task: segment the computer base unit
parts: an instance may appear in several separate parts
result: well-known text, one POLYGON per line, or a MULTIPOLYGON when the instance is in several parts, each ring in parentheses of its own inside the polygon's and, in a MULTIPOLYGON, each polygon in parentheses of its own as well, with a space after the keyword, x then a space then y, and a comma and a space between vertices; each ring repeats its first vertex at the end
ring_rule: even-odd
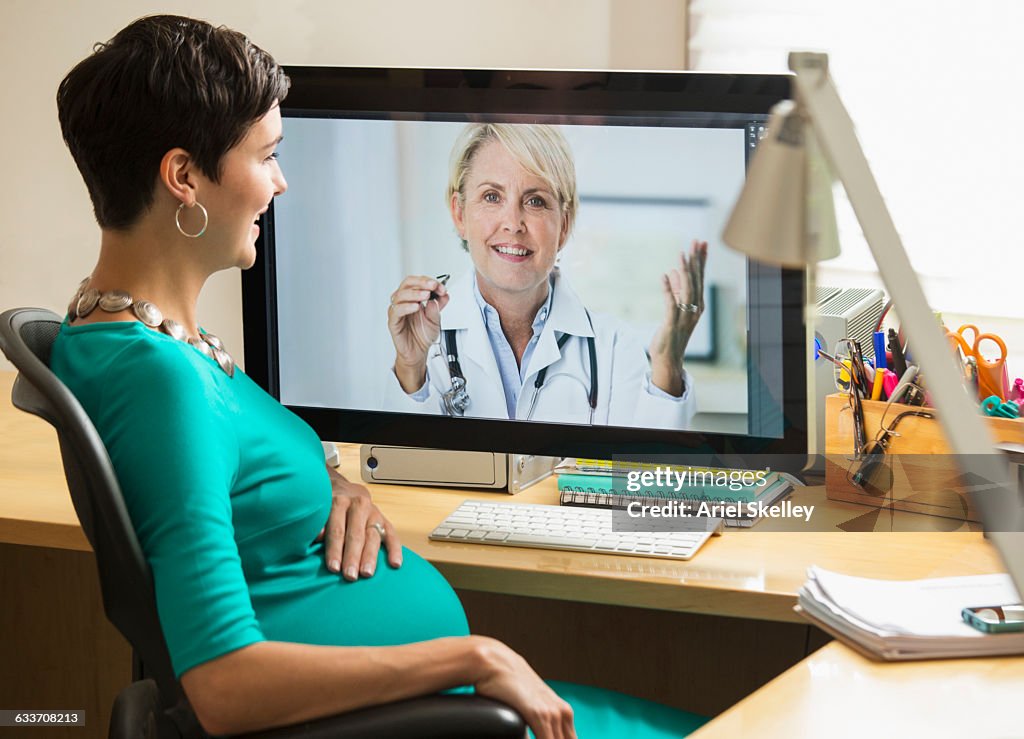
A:
POLYGON ((453 487, 481 488, 514 494, 551 475, 560 458, 488 452, 460 451, 379 445, 361 445, 360 450, 360 468, 363 481, 375 483, 453 487))

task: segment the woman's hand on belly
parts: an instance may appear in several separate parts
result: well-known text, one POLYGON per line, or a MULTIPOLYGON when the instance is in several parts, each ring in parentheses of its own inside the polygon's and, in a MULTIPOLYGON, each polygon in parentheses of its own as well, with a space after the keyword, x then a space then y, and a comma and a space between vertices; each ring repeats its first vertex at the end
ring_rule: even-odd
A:
POLYGON ((371 499, 370 493, 364 486, 350 482, 332 468, 328 468, 332 484, 332 504, 327 523, 315 541, 325 541, 325 559, 329 570, 342 573, 347 580, 354 581, 361 577, 371 577, 374 573, 381 543, 386 547, 390 567, 399 568, 402 563, 402 546, 394 527, 383 515, 371 499), (374 524, 384 527, 383 536, 374 524))

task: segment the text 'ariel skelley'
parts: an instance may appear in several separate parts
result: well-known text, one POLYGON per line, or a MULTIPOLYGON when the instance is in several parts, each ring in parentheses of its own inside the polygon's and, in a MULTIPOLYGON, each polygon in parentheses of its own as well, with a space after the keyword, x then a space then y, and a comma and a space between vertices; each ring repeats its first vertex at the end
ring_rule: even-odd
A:
POLYGON ((767 505, 762 501, 739 503, 704 502, 694 503, 671 501, 657 505, 647 505, 635 500, 628 504, 626 511, 631 518, 680 518, 703 517, 737 518, 746 517, 789 518, 802 518, 808 523, 814 511, 815 505, 795 505, 789 499, 772 505, 767 505))

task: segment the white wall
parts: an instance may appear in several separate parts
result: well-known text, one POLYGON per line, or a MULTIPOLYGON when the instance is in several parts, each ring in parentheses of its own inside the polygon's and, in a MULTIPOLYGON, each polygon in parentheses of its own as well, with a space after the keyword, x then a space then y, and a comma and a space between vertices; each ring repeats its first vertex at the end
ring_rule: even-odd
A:
MULTIPOLYGON (((371 3, 342 0, 226 0, 146 2, 122 0, 4 0, 4 21, 0 26, 0 69, 5 70, 5 88, 0 98, 3 165, 0 176, 0 309, 29 304, 63 313, 79 280, 91 271, 100 241, 86 190, 61 140, 54 101, 57 84, 72 66, 134 18, 148 13, 165 12, 196 16, 241 30, 285 64, 404 66, 682 69, 685 58, 686 21, 684 0, 528 0, 500 5, 455 0, 377 0, 371 3)), ((236 357, 242 356, 239 274, 230 272, 215 276, 208 285, 200 304, 200 321, 223 338, 236 357)), ((0 370, 11 366, 0 360, 0 370)))

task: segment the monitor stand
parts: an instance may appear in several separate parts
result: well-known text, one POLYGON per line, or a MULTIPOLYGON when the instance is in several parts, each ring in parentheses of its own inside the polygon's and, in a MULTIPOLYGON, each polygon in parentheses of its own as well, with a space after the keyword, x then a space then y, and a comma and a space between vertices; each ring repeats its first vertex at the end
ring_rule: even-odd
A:
POLYGON ((363 481, 373 483, 472 488, 479 488, 514 494, 551 475, 560 458, 506 453, 462 451, 366 444, 360 446, 360 470, 363 481))

